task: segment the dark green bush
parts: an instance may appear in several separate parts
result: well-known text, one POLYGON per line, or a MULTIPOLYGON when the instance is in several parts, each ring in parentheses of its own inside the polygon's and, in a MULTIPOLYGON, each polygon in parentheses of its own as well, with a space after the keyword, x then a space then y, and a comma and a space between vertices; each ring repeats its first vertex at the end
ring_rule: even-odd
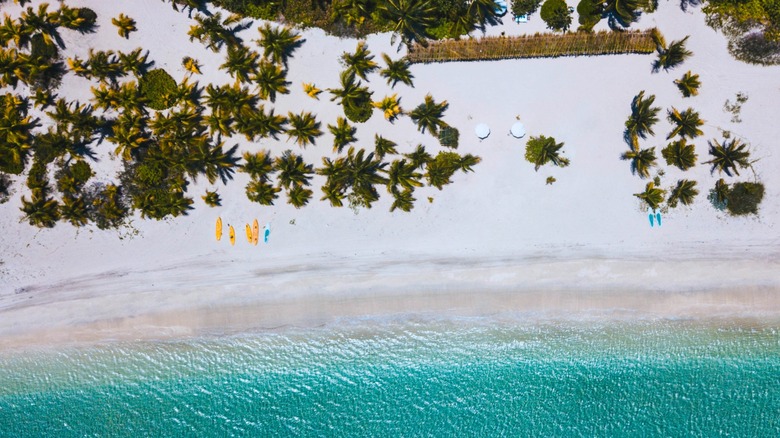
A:
POLYGON ((344 102, 343 107, 346 118, 355 123, 362 123, 368 120, 374 112, 370 100, 362 101, 354 101, 344 102))
POLYGON ((42 189, 48 189, 48 170, 46 164, 38 160, 34 160, 32 165, 29 171, 27 179, 27 185, 31 190, 42 189))
POLYGON ((31 57, 40 60, 51 60, 56 59, 59 55, 59 54, 56 44, 47 44, 43 35, 39 33, 34 35, 31 39, 30 43, 31 51, 31 57))
POLYGON ((577 7, 578 19, 581 29, 589 31, 602 19, 603 7, 603 3, 597 0, 581 0, 577 7))
POLYGON ((534 13, 538 10, 541 0, 514 0, 512 3, 512 13, 519 16, 522 15, 529 15, 534 13))
POLYGON ((164 69, 153 69, 144 74, 139 81, 139 90, 142 96, 148 99, 150 108, 157 110, 167 109, 171 106, 171 102, 166 97, 169 93, 174 92, 177 88, 176 82, 164 69))
POLYGON ((95 24, 98 16, 92 9, 84 7, 78 9, 79 17, 85 20, 83 25, 79 27, 79 30, 88 30, 92 28, 95 24))
POLYGON ((12 182, 10 177, 4 173, 0 173, 0 204, 5 203, 9 199, 12 182))
POLYGON ((572 18, 567 5, 564 0, 546 0, 541 7, 540 16, 547 25, 548 28, 555 31, 566 31, 571 24, 572 18))
POLYGON ((758 206, 762 200, 764 195, 764 187, 762 183, 740 182, 734 184, 732 188, 728 191, 726 207, 732 215, 737 215, 758 214, 758 206))
POLYGON ((459 144, 459 131, 453 127, 447 126, 440 129, 438 133, 438 137, 439 141, 442 146, 451 148, 456 149, 459 144))

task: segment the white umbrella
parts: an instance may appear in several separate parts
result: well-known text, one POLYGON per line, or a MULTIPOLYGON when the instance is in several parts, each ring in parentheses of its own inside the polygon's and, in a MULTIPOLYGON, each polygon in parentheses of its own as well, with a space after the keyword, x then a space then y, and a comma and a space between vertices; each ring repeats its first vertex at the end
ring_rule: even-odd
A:
POLYGON ((489 136, 490 132, 490 129, 488 125, 484 123, 479 123, 475 128, 475 134, 476 134, 478 138, 483 139, 489 136))
POLYGON ((511 134, 515 137, 517 138, 521 138, 526 135, 526 131, 524 126, 522 122, 517 122, 512 125, 512 126, 510 130, 511 134))

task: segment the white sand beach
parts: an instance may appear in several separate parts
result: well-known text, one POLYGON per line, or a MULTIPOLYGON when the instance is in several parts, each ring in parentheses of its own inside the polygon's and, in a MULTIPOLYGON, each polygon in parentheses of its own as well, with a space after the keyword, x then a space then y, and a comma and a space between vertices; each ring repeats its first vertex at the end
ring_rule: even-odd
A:
MULTIPOLYGON (((377 73, 368 78, 375 98, 398 92, 404 109, 414 108, 428 93, 450 104, 444 119, 462 132, 458 152, 481 156, 474 173, 459 173, 445 190, 418 188, 412 212, 388 212, 392 199, 386 195, 371 209, 334 208, 319 199, 320 176, 314 177, 315 200, 299 210, 279 199, 274 207, 251 203, 243 192, 249 176, 239 171, 228 185, 216 184, 223 206, 209 209, 199 197, 211 186, 204 178, 189 187, 196 207, 187 216, 159 221, 134 218, 129 227, 107 231, 61 223, 52 229, 40 229, 21 222, 20 201, 25 179, 17 178, 12 198, 0 207, 0 347, 67 342, 151 338, 335 323, 341 319, 425 315, 502 317, 533 321, 539 318, 735 318, 777 323, 780 318, 780 162, 779 153, 780 67, 759 67, 735 61, 726 51, 726 39, 705 25, 703 14, 695 8, 683 13, 675 2, 660 2, 658 12, 642 17, 636 28, 658 27, 669 41, 691 35, 687 46, 695 55, 671 72, 651 73, 652 54, 414 65, 415 88, 399 85, 393 91, 377 73), (700 162, 684 176, 698 181, 701 193, 694 204, 664 211, 662 226, 650 227, 645 209, 633 195, 646 186, 619 157, 628 148, 621 135, 633 96, 643 89, 664 109, 694 107, 705 121, 704 135, 694 141, 700 162), (722 138, 721 128, 750 144, 755 170, 728 182, 760 179, 767 190, 758 216, 732 217, 713 208, 706 195, 720 176, 709 171, 706 140, 722 138), (569 168, 543 167, 537 172, 524 158, 526 138, 543 134, 564 142, 569 168), (243 226, 256 218, 273 229, 268 242, 253 247, 242 238, 243 226), (699 96, 683 99, 673 82, 689 69, 703 81, 699 96), (219 216, 240 234, 235 246, 214 240, 214 222, 219 216), (739 91, 749 96, 737 124, 722 105, 739 91), (509 135, 509 128, 519 117, 529 134, 521 140, 509 135), (477 123, 488 123, 492 134, 481 142, 473 133, 477 123), (545 185, 548 175, 558 182, 545 185)), ((179 82, 185 75, 181 57, 194 56, 204 65, 200 83, 232 83, 232 79, 218 68, 225 58, 186 38, 191 19, 159 0, 113 1, 71 0, 70 6, 88 6, 98 12, 98 32, 86 35, 63 32, 66 56, 85 56, 89 48, 129 51, 140 46, 179 82), (109 21, 121 12, 138 20, 138 30, 125 41, 109 21)), ((339 54, 355 49, 356 40, 334 38, 314 29, 300 31, 305 41, 289 61, 290 94, 277 97, 276 112, 311 110, 325 126, 342 113, 325 92, 317 101, 304 94, 300 83, 312 82, 322 89, 338 85, 339 54)), ((407 116, 390 125, 378 112, 357 130, 358 143, 370 148, 377 132, 395 141, 405 153, 421 142, 432 152, 441 149, 433 135, 420 134, 407 116)), ((252 143, 236 136, 227 143, 245 151, 293 149, 316 166, 331 153, 332 134, 326 133, 305 150, 281 138, 252 143)), ((107 142, 97 148, 96 179, 112 179, 120 165, 107 142)), ((90 98, 89 82, 68 73, 61 87, 61 95, 84 102, 90 98)), ((515 24, 509 17, 487 34, 543 31, 541 19, 534 15, 529 24, 515 24)), ((366 38, 371 53, 401 57, 387 33, 366 38)), ((656 127, 656 136, 642 143, 660 151, 671 126, 663 117, 656 127)), ((664 188, 673 185, 684 174, 665 165, 664 188)), ((247 41, 257 38, 257 21, 241 35, 247 41)), ((16 15, 19 6, 4 3, 3 10, 16 15)))

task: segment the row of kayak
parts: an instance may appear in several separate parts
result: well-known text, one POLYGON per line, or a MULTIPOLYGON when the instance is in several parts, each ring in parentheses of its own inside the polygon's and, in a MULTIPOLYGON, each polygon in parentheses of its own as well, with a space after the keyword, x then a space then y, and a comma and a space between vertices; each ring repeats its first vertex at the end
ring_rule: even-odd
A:
MULTIPOLYGON (((255 219, 252 225, 246 223, 245 227, 246 237, 249 244, 257 245, 260 237, 259 224, 257 219, 255 219)), ((218 217, 216 223, 216 240, 221 241, 223 233, 223 222, 220 216, 218 217)), ((235 245, 236 236, 234 227, 232 225, 228 225, 228 236, 231 245, 235 245)), ((270 235, 270 223, 265 225, 263 233, 263 240, 266 244, 270 235)))

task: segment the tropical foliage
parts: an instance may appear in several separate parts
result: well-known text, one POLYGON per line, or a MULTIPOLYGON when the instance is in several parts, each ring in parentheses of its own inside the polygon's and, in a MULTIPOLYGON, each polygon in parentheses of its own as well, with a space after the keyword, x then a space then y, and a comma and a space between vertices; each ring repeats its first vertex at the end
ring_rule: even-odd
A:
POLYGON ((681 112, 672 106, 672 109, 668 111, 667 116, 668 120, 675 126, 667 137, 667 140, 672 138, 678 135, 683 138, 690 138, 692 139, 703 134, 703 132, 698 127, 703 125, 704 121, 699 118, 699 114, 691 108, 689 108, 681 112))
POLYGON ((535 171, 545 164, 550 163, 559 167, 567 167, 571 162, 566 158, 560 155, 560 150, 565 146, 563 142, 559 143, 553 138, 542 135, 537 137, 530 137, 526 145, 525 159, 534 166, 535 171))
POLYGON ((382 56, 387 68, 380 70, 380 75, 386 79, 388 83, 393 89, 398 82, 404 83, 409 86, 413 86, 413 76, 410 71, 410 63, 405 57, 397 60, 392 60, 387 54, 383 53, 382 56))
POLYGON ((629 27, 631 23, 636 22, 641 14, 641 8, 646 4, 641 0, 606 0, 604 7, 604 12, 607 16, 610 27, 614 28, 619 27, 629 27))
POLYGON ((631 161, 631 169, 632 173, 638 174, 641 178, 645 178, 649 177, 650 169, 656 165, 656 159, 655 148, 641 149, 631 149, 623 154, 622 154, 621 159, 631 161))
POLYGON ((667 46, 664 39, 659 32, 655 33, 656 50, 658 54, 658 58, 653 62, 653 72, 657 72, 662 69, 667 71, 676 67, 683 63, 687 59, 694 53, 686 49, 685 45, 689 37, 687 36, 681 40, 674 41, 667 46))
POLYGON ((709 0, 702 9, 706 15, 708 25, 723 32, 729 39, 728 50, 735 58, 745 62, 767 65, 773 65, 780 64, 780 8, 780 2, 776 0, 748 0, 744 1, 726 0, 709 0))
POLYGON ((682 139, 669 143, 662 151, 662 155, 668 165, 675 166, 682 170, 687 170, 695 166, 698 157, 695 151, 695 146, 692 144, 687 144, 686 139, 682 137, 682 139))
POLYGON ((343 53, 341 57, 341 62, 345 65, 348 72, 354 72, 355 75, 360 78, 367 81, 367 75, 379 69, 379 65, 373 60, 374 57, 368 49, 365 41, 359 41, 354 53, 343 53))
POLYGON ((674 81, 680 91, 684 97, 689 97, 698 95, 698 90, 701 85, 698 74, 692 74, 690 70, 684 74, 682 78, 674 81))
POLYGON ((170 107, 171 105, 168 99, 168 95, 176 91, 177 87, 175 80, 163 69, 154 69, 143 75, 139 81, 138 90, 141 96, 148 101, 148 105, 151 109, 162 110, 170 107))
POLYGON ((136 21, 130 17, 124 14, 120 14, 119 16, 111 20, 112 24, 117 27, 119 35, 124 38, 129 38, 129 34, 137 30, 136 21))
POLYGON ((712 172, 716 169, 720 172, 724 172, 731 177, 732 173, 739 176, 739 168, 749 168, 752 162, 748 161, 750 155, 747 146, 738 139, 734 138, 735 139, 725 140, 721 143, 716 140, 712 140, 709 144, 710 147, 709 152, 713 159, 704 163, 712 165, 712 172))
POLYGON ((667 204, 672 208, 676 208, 679 202, 684 205, 688 205, 692 204, 694 199, 699 192, 696 188, 697 182, 683 179, 678 181, 675 187, 671 189, 667 204))
POLYGON ((449 105, 447 101, 436 103, 431 95, 427 94, 424 99, 423 103, 419 105, 409 113, 411 119, 417 126, 419 131, 424 133, 427 130, 436 135, 439 129, 448 126, 442 119, 445 112, 449 105))
POLYGON ((565 32, 571 25, 572 17, 565 0, 545 0, 542 5, 540 15, 547 25, 548 28, 554 31, 561 31, 565 32))
POLYGON ((759 205, 763 199, 765 190, 763 184, 756 182, 737 182, 728 190, 727 195, 726 207, 730 214, 740 216, 740 215, 757 214, 759 205))
POLYGON ((661 204, 663 203, 666 191, 655 186, 655 182, 648 182, 646 185, 645 190, 642 192, 634 194, 634 196, 645 202, 649 208, 653 210, 658 209, 661 204))
POLYGON ((631 105, 631 114, 625 124, 628 136, 630 137, 637 136, 645 139, 649 135, 654 135, 653 126, 658 120, 658 114, 662 108, 652 106, 655 100, 655 96, 651 95, 645 98, 643 89, 633 99, 631 105))

